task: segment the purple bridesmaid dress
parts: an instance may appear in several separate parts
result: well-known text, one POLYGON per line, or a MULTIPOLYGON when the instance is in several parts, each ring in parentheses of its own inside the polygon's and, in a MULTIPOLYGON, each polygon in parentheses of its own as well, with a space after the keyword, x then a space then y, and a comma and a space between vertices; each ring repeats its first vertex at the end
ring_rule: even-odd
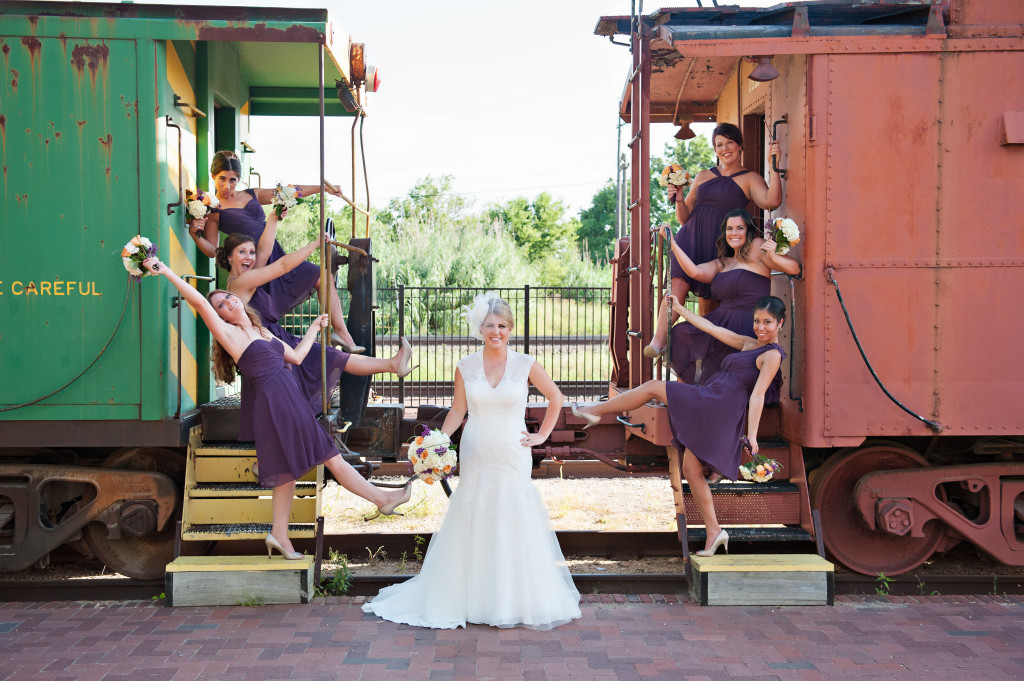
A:
MULTIPOLYGON (((730 176, 724 176, 714 167, 709 169, 715 176, 697 187, 697 198, 694 208, 685 224, 681 227, 674 238, 685 253, 698 265, 713 260, 717 257, 717 240, 721 233, 721 224, 727 214, 734 209, 746 208, 749 201, 742 189, 733 179, 750 171, 742 170, 730 176)), ((671 260, 671 278, 681 278, 688 282, 691 291, 701 298, 712 298, 710 285, 693 279, 684 273, 674 256, 671 260)))
MULTIPOLYGON (((320 279, 320 270, 318 266, 308 262, 303 262, 296 268, 264 285, 273 300, 275 309, 283 313, 287 312, 310 297, 317 287, 320 279)), ((266 226, 266 216, 253 190, 244 190, 251 198, 243 208, 219 208, 219 231, 226 235, 234 233, 244 234, 258 243, 266 226)), ((275 240, 268 264, 276 261, 286 254, 280 244, 275 240)))
MULTIPOLYGON (((321 343, 314 343, 302 363, 298 365, 288 365, 301 393, 306 399, 313 413, 318 414, 322 412, 321 351, 321 343)), ((248 303, 260 316, 263 326, 274 336, 294 348, 301 342, 301 338, 290 333, 281 326, 277 309, 270 294, 261 287, 256 290, 248 303)), ((330 391, 337 385, 351 355, 328 346, 327 351, 327 384, 330 391)), ((244 411, 249 403, 246 399, 247 393, 247 383, 243 377, 242 388, 242 407, 244 411)))
POLYGON ((251 342, 238 360, 238 368, 250 390, 250 411, 242 410, 242 431, 251 433, 256 446, 260 486, 272 488, 300 478, 316 466, 338 454, 338 450, 315 418, 283 358, 283 345, 276 340, 257 339, 251 342))
MULTIPOLYGON (((771 292, 770 278, 741 267, 716 274, 710 285, 712 297, 720 301, 721 305, 705 317, 714 324, 739 334, 754 338, 753 325, 753 312, 757 302, 771 292)), ((720 370, 724 358, 738 351, 688 323, 678 323, 671 330, 671 358, 673 370, 680 379, 687 383, 706 383, 720 370), (699 378, 695 377, 697 360, 701 360, 701 374, 699 378)), ((766 394, 766 403, 774 403, 779 401, 782 379, 781 372, 776 375, 766 394)))
POLYGON ((785 357, 784 351, 775 343, 728 355, 722 363, 721 370, 700 387, 671 381, 666 386, 667 404, 674 445, 680 451, 687 448, 703 463, 730 480, 736 480, 742 451, 740 440, 743 434, 749 397, 758 379, 760 372, 756 365, 757 358, 767 350, 776 349, 785 357))

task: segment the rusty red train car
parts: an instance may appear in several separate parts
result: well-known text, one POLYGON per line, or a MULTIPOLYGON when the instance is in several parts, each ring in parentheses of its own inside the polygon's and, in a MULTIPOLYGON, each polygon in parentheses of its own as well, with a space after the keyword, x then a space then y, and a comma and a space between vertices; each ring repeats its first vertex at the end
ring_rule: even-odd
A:
MULTIPOLYGON (((893 0, 882 2, 785 2, 770 8, 714 7, 663 9, 648 15, 601 17, 595 32, 630 46, 632 61, 619 112, 632 126, 631 235, 620 243, 611 340, 615 365, 611 391, 634 387, 660 370, 639 352, 652 335, 652 299, 659 287, 649 219, 649 126, 675 124, 685 137, 690 122, 732 122, 745 131, 744 166, 767 175, 765 149, 774 133, 782 146, 784 202, 772 215, 794 218, 804 235, 794 254, 803 264, 803 277, 773 276, 773 293, 786 301, 792 316, 780 341, 787 350, 778 447, 787 456, 789 480, 744 494, 727 485, 716 488, 720 519, 778 538, 787 529, 822 539, 830 554, 847 567, 868 574, 900 574, 962 541, 970 541, 1001 562, 1024 566, 1024 364, 1016 357, 1024 327, 1014 299, 1024 288, 1024 243, 1015 199, 1024 188, 1024 4, 1016 0, 893 0), (773 67, 778 77, 755 81, 749 77, 757 64, 773 67), (812 510, 820 511, 820 529, 815 529, 812 510)), ((629 440, 659 447, 668 443, 663 408, 646 407, 625 417, 629 440)), ((698 522, 674 465, 679 519, 698 522)))

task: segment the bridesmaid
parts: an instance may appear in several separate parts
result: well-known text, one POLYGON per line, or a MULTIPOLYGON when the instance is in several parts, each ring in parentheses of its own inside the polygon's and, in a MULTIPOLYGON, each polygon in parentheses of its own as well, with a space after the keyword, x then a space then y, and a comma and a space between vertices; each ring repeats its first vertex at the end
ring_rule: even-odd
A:
POLYGON ((206 298, 156 258, 149 258, 142 264, 150 273, 166 277, 200 316, 214 338, 214 371, 218 378, 227 382, 233 381, 236 367, 253 386, 255 441, 261 486, 273 488, 273 530, 264 538, 269 555, 275 548, 288 560, 301 559, 288 538, 288 524, 296 481, 316 465, 324 464, 345 489, 377 505, 381 514, 391 514, 411 497, 411 485, 402 490, 385 491, 369 483, 344 460, 309 408, 286 364, 300 364, 310 349, 319 330, 326 327, 326 315, 318 316, 295 349, 274 337, 260 323, 259 317, 234 294, 220 290, 211 291, 206 298))
MULTIPOLYGON (((676 235, 676 242, 697 265, 716 259, 716 244, 723 219, 731 210, 746 208, 751 201, 759 208, 770 211, 782 203, 781 179, 773 165, 770 171, 770 185, 759 175, 742 167, 743 136, 739 128, 731 123, 721 123, 712 132, 712 141, 719 166, 698 172, 686 197, 672 184, 667 188, 669 201, 675 203, 677 219, 682 226, 676 235)), ((703 316, 714 308, 709 283, 696 280, 685 273, 673 258, 671 269, 672 295, 684 302, 691 289, 700 299, 700 311, 703 316)), ((677 320, 674 314, 668 326, 658 323, 661 333, 656 332, 650 344, 644 350, 645 356, 653 358, 663 354, 668 341, 667 337, 668 327, 677 320)), ((772 141, 768 147, 769 157, 779 157, 779 143, 772 141)))
POLYGON ((753 454, 758 453, 757 432, 768 388, 779 369, 785 352, 777 345, 778 334, 784 323, 785 307, 781 300, 773 296, 764 297, 755 305, 753 328, 756 339, 719 327, 682 306, 673 295, 668 301, 674 311, 696 327, 739 351, 727 356, 720 370, 703 386, 653 380, 608 400, 580 408, 573 404, 572 412, 587 421, 589 427, 599 422, 602 414, 628 412, 656 399, 667 405, 674 446, 683 453, 682 469, 705 524, 707 535, 705 548, 696 553, 702 556, 713 555, 720 545, 728 552, 729 535, 718 522, 709 485, 703 476, 702 464, 732 480, 736 479, 742 451, 741 438, 746 418, 746 436, 753 454))
MULTIPOLYGON (((218 265, 229 272, 226 288, 257 312, 264 327, 275 337, 295 349, 301 339, 285 330, 279 322, 280 314, 265 286, 301 265, 319 246, 319 240, 314 240, 304 247, 267 264, 275 240, 278 218, 272 211, 258 245, 247 235, 231 233, 217 250, 216 259, 218 265)), ((327 383, 329 387, 336 385, 343 372, 358 375, 369 375, 377 373, 394 373, 400 377, 406 376, 412 371, 409 365, 412 349, 403 337, 400 351, 390 359, 353 355, 331 348, 327 349, 327 383)), ((312 349, 301 364, 294 368, 293 375, 315 415, 322 411, 321 348, 320 343, 314 343, 312 349)), ((246 408, 248 388, 244 380, 241 388, 243 405, 241 439, 251 439, 251 412, 246 408)))
MULTIPOLYGON (((762 238, 753 217, 744 208, 730 211, 722 223, 717 245, 718 258, 697 266, 673 240, 666 225, 661 236, 669 242, 675 260, 686 274, 697 281, 708 283, 714 296, 722 304, 704 316, 712 323, 742 335, 753 337, 751 326, 755 304, 771 292, 771 274, 773 270, 795 275, 800 273, 800 264, 793 258, 775 253, 777 243, 762 238)), ((681 381, 700 384, 702 378, 706 381, 718 371, 724 358, 736 350, 691 324, 676 324, 671 330, 672 348, 671 357, 673 369, 681 381)), ((769 389, 768 403, 777 402, 781 381, 781 374, 769 389)), ((659 315, 659 324, 667 324, 664 306, 659 315)))
MULTIPOLYGON (((246 234, 258 243, 266 225, 266 217, 262 206, 272 203, 273 189, 246 189, 241 192, 235 191, 241 176, 241 162, 232 151, 219 151, 214 156, 211 165, 211 172, 220 206, 205 218, 191 221, 189 232, 202 252, 208 257, 215 258, 220 232, 246 234)), ((320 269, 312 263, 303 263, 283 276, 268 283, 267 288, 277 310, 284 313, 304 301, 315 291, 319 293, 320 269)), ((363 352, 366 348, 356 345, 346 326, 341 305, 335 286, 329 286, 331 320, 333 327, 332 343, 349 353, 363 352)), ((299 197, 320 193, 319 185, 294 185, 299 197)), ((276 239, 267 262, 274 262, 286 254, 276 239)), ((328 185, 327 192, 340 197, 340 192, 328 185)))

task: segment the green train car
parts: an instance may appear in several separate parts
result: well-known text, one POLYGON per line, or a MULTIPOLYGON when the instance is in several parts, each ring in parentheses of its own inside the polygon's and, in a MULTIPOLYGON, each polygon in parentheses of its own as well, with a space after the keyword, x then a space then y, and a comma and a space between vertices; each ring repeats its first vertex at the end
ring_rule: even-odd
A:
MULTIPOLYGON (((211 399, 214 386, 209 370, 209 337, 188 306, 179 307, 165 279, 133 284, 119 261, 122 248, 137 233, 156 243, 160 256, 181 274, 209 276, 213 264, 197 250, 185 226, 183 199, 186 187, 207 188, 209 160, 216 149, 236 149, 247 175, 255 166, 249 129, 250 115, 320 116, 351 116, 339 96, 359 97, 362 52, 323 10, 141 5, 109 3, 6 2, 0 6, 0 149, 3 187, 0 276, 0 572, 44 564, 62 544, 99 559, 118 572, 139 578, 159 577, 172 553, 188 435, 198 418, 197 407, 211 399)), ((317 175, 318 149, 310 149, 310 177, 317 175)))

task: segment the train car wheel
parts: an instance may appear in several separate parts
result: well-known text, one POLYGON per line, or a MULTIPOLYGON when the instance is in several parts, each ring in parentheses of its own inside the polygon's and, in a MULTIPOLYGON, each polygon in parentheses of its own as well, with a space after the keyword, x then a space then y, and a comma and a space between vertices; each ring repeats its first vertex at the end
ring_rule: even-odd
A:
POLYGON ((159 472, 165 474, 174 481, 179 497, 175 504, 178 508, 162 530, 142 537, 135 537, 124 534, 118 539, 111 539, 105 526, 99 523, 91 523, 84 528, 83 533, 87 542, 95 557, 116 572, 135 579, 148 580, 163 578, 166 566, 174 557, 175 534, 180 513, 180 503, 185 467, 185 457, 180 453, 169 449, 157 448, 131 448, 116 451, 104 460, 102 467, 159 472))
POLYGON ((848 568, 866 575, 896 575, 914 569, 930 557, 943 541, 945 527, 935 522, 926 524, 924 537, 897 536, 869 529, 854 504, 853 493, 860 478, 869 473, 881 470, 928 467, 926 460, 915 452, 895 443, 885 443, 836 454, 829 458, 815 473, 811 487, 811 502, 813 508, 820 510, 822 530, 825 545, 832 557, 848 568))

